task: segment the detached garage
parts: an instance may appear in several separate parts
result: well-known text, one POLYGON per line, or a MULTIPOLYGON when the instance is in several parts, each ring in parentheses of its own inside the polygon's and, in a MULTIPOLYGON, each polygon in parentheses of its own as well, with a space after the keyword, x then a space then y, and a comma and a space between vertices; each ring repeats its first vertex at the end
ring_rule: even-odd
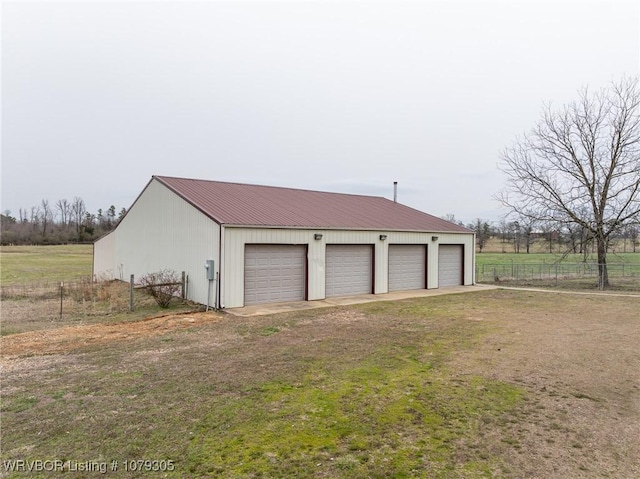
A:
POLYGON ((223 308, 240 307, 251 304, 314 300, 331 297, 474 284, 474 234, 467 229, 385 198, 161 176, 153 176, 115 230, 97 241, 94 246, 94 276, 127 280, 132 273, 137 277, 163 269, 185 271, 189 277, 188 298, 194 301, 223 308), (210 271, 204 268, 205 262, 214 265, 210 271))

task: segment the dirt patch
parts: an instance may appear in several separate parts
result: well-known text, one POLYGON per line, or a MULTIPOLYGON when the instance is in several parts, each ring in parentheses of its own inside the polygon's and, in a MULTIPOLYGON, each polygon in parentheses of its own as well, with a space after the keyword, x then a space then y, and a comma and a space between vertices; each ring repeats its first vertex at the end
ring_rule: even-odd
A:
POLYGON ((211 322, 220 321, 223 315, 213 312, 190 313, 174 314, 132 322, 107 324, 103 323, 79 326, 69 326, 47 331, 35 331, 11 335, 0 338, 0 356, 7 359, 26 356, 57 354, 62 354, 89 346, 111 343, 115 341, 126 341, 148 336, 154 336, 211 322))
POLYGON ((495 296, 510 300, 510 304, 495 303, 493 310, 487 314, 468 316, 472 320, 484 319, 498 330, 486 335, 478 346, 455 357, 452 364, 460 374, 478 374, 522 387, 527 391, 527 402, 507 421, 495 428, 503 454, 510 466, 509 477, 543 478, 602 477, 630 478, 640 477, 640 325, 640 297, 606 298, 601 295, 580 295, 528 292, 520 292, 510 296, 505 292, 495 292, 495 296))

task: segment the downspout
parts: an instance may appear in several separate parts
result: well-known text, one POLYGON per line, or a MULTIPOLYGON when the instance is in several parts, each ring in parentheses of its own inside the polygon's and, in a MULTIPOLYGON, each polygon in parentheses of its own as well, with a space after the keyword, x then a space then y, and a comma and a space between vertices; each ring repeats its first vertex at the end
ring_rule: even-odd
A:
POLYGON ((477 266, 476 261, 476 234, 474 231, 473 235, 472 252, 472 285, 476 285, 476 270, 477 266))
POLYGON ((218 273, 216 289, 216 298, 215 300, 217 309, 223 309, 222 299, 223 289, 222 285, 223 281, 222 273, 223 269, 224 245, 224 232, 223 234, 224 227, 221 222, 219 232, 219 252, 218 269, 218 273))

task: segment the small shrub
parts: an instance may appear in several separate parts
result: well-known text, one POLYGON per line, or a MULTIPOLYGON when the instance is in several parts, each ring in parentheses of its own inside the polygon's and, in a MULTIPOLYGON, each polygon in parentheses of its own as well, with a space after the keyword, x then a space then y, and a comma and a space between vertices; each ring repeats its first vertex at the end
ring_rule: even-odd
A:
POLYGON ((176 271, 165 269, 157 272, 149 273, 140 279, 140 283, 155 300, 160 307, 167 309, 172 298, 178 295, 181 290, 181 282, 180 277, 176 271))

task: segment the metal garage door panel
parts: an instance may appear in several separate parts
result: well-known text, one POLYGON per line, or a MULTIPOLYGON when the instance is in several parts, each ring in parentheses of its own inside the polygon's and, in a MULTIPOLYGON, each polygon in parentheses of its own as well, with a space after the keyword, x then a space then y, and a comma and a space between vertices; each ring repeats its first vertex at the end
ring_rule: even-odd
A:
POLYGON ((389 291, 398 291, 420 289, 426 288, 426 245, 389 245, 389 291))
POLYGON ((305 300, 306 272, 306 249, 304 245, 245 245, 245 272, 244 276, 245 296, 244 305, 305 300))
POLYGON ((439 245, 439 252, 438 256, 439 260, 438 273, 439 283, 438 281, 439 287, 460 285, 463 284, 463 245, 439 245))
POLYGON ((359 294, 367 294, 372 292, 372 279, 373 275, 372 258, 372 245, 327 245, 326 250, 326 297, 345 296, 359 294))

